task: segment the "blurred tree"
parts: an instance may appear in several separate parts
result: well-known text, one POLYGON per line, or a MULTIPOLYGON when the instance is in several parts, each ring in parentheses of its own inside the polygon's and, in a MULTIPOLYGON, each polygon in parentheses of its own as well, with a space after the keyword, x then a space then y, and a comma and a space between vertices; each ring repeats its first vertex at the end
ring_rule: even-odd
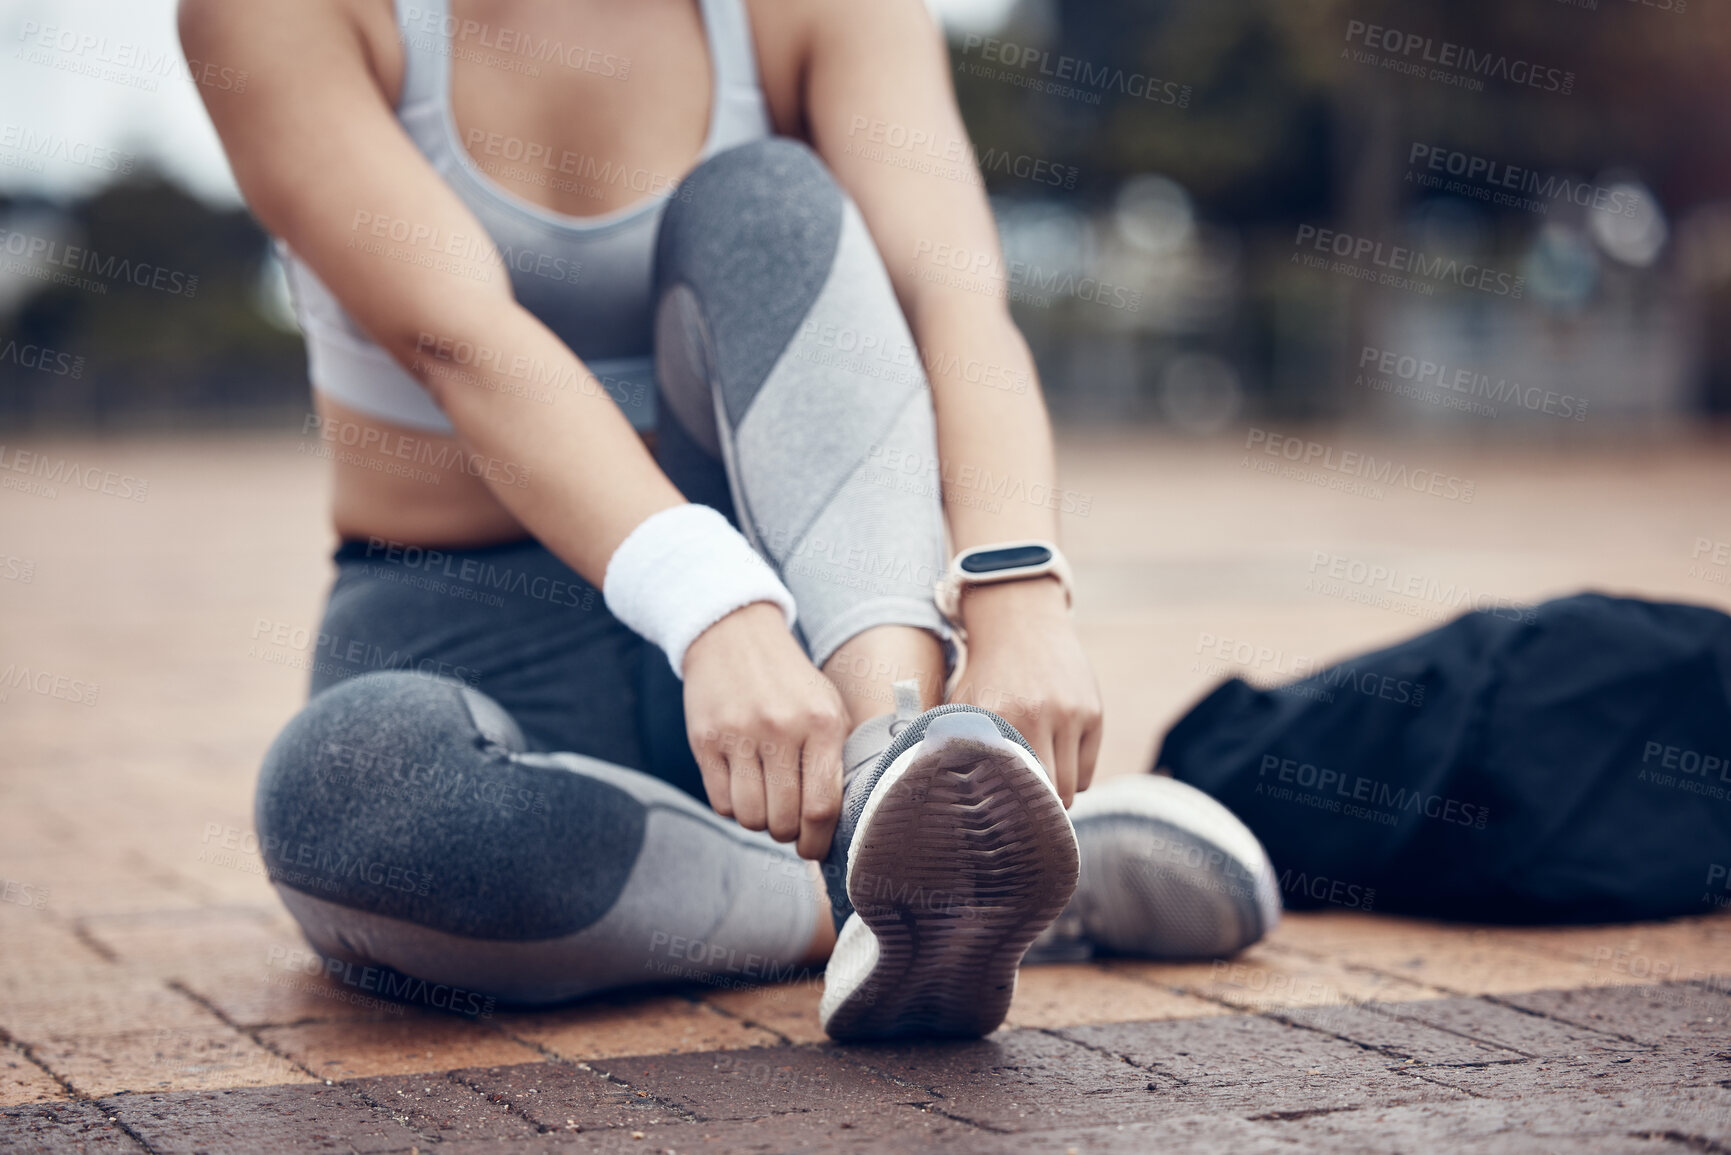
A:
MULTIPOLYGON (((1415 141, 1549 173, 1591 178, 1612 168, 1632 172, 1652 186, 1672 221, 1731 197, 1731 7, 1712 0, 1027 0, 998 40, 1016 44, 1029 59, 984 69, 980 44, 953 45, 954 77, 976 146, 1030 155, 1079 170, 1074 191, 1056 193, 993 171, 987 183, 1005 197, 1062 196, 1095 208, 1109 203, 1127 176, 1155 171, 1187 188, 1204 223, 1237 238, 1244 289, 1240 323, 1221 340, 1258 365, 1262 392, 1292 413, 1328 413, 1339 406, 1316 381, 1340 381, 1336 359, 1371 322, 1377 299, 1353 281, 1302 275, 1289 265, 1295 224, 1306 221, 1400 244, 1423 193, 1402 180, 1415 141), (1495 80, 1477 93, 1355 62, 1346 54, 1348 22, 1357 20, 1570 71, 1574 90, 1565 96, 1495 80), (1119 80, 1059 96, 1033 86, 1077 65, 1119 80), (1154 82, 1184 101, 1144 99, 1127 90, 1154 82)), ((147 411, 221 420, 264 409, 297 410, 305 406, 305 360, 297 337, 272 326, 256 305, 266 238, 243 210, 216 210, 143 171, 75 205, 39 207, 58 214, 69 239, 99 253, 199 277, 198 292, 187 298, 119 282, 102 295, 75 287, 19 282, 34 292, 0 322, 0 420, 11 426, 51 423, 135 426, 147 411), (29 345, 84 358, 77 377, 22 364, 17 351, 29 345)), ((1697 286, 1707 334, 1703 394, 1731 411, 1731 310, 1731 260, 1717 280, 1697 286)), ((1512 263, 1548 217, 1474 203, 1487 249, 1512 263)), ((0 215, 34 207, 0 199, 0 215)))
MULTIPOLYGON (((86 275, 107 288, 105 293, 73 285, 47 284, 26 299, 14 315, 0 322, 0 349, 48 348, 83 361, 77 377, 21 364, 17 357, 0 356, 0 417, 9 428, 72 423, 96 427, 137 426, 150 414, 221 421, 265 409, 305 408, 305 366, 299 337, 271 325, 259 308, 259 285, 267 238, 244 209, 214 210, 156 174, 144 173, 61 210, 66 243, 80 245, 103 266, 160 269, 167 275, 162 285, 183 287, 196 276, 196 289, 188 293, 136 284, 121 276, 86 275)), ((0 212, 15 213, 32 205, 0 203, 0 212)))
MULTIPOLYGON (((1308 217, 1337 207, 1341 172, 1334 142, 1343 132, 1342 120, 1377 104, 1392 107, 1403 150, 1414 139, 1431 139, 1531 167, 1591 174, 1611 164, 1635 168, 1674 206, 1731 196, 1731 24, 1731 6, 1688 0, 1655 0, 1687 6, 1680 13, 1633 0, 1596 0, 1596 9, 1549 1, 1509 5, 1505 0, 1432 0, 1424 4, 1341 0, 1045 0, 1052 18, 1029 18, 1029 3, 1000 39, 1045 50, 1048 69, 1061 57, 1190 86, 1190 105, 1180 108, 1108 91, 1097 106, 970 73, 961 65, 980 59, 980 49, 955 46, 956 82, 968 124, 982 146, 1016 149, 1081 167, 1083 190, 1104 197, 1127 175, 1153 170, 1180 180, 1211 216, 1240 223, 1308 217), (1574 91, 1565 96, 1492 80, 1482 94, 1410 78, 1342 58, 1351 19, 1574 72, 1574 91)), ((998 71, 1036 77, 1040 60, 998 71)))
MULTIPOLYGON (((1001 39, 1046 51, 1016 71, 1028 79, 1066 58, 1100 71, 1134 73, 1189 86, 1189 106, 1178 108, 1107 91, 1098 105, 1039 91, 967 68, 982 55, 978 46, 956 47, 958 93, 980 145, 1043 156, 1081 169, 1078 192, 1096 204, 1106 203, 1126 177, 1146 171, 1170 176, 1191 191, 1203 219, 1228 227, 1244 239, 1249 327, 1239 344, 1265 359, 1258 377, 1279 407, 1297 415, 1337 412, 1345 397, 1318 390, 1317 380, 1340 382, 1339 359, 1372 325, 1386 299, 1359 283, 1326 284, 1288 268, 1295 223, 1312 223, 1395 244, 1405 243, 1411 206, 1432 195, 1402 182, 1414 143, 1430 144, 1549 174, 1590 179, 1613 169, 1648 181, 1672 220, 1731 193, 1731 7, 1699 0, 1537 0, 1513 5, 1505 0, 1234 0, 1026 0, 1001 39), (1574 74, 1570 93, 1549 92, 1494 78, 1479 93, 1355 61, 1346 49, 1352 20, 1574 74), (1272 363, 1277 346, 1291 364, 1272 363)), ((1547 216, 1471 202, 1488 226, 1481 242, 1505 264, 1518 260, 1547 216)), ((1708 328, 1731 328, 1730 291, 1707 296, 1708 328)), ((1731 381, 1731 365, 1711 346, 1707 382, 1731 381)), ((1027 191, 1000 180, 994 191, 1014 197, 1027 191)))

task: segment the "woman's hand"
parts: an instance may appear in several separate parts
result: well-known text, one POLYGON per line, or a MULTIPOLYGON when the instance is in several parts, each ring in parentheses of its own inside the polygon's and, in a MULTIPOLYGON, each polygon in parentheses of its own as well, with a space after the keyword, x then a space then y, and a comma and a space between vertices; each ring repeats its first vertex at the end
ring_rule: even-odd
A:
POLYGON ((837 690, 813 666, 788 629, 779 607, 757 602, 732 612, 700 635, 686 651, 683 673, 687 732, 713 809, 751 830, 767 830, 780 842, 794 841, 801 857, 819 860, 829 846, 840 808, 843 742, 847 732, 847 716, 837 690))
POLYGON ((968 633, 966 666, 951 700, 979 705, 1004 717, 1024 735, 1051 772, 1066 807, 1092 780, 1101 740, 1102 710, 1097 683, 1071 623, 1061 587, 1051 578, 970 587, 963 595, 961 613, 968 633))

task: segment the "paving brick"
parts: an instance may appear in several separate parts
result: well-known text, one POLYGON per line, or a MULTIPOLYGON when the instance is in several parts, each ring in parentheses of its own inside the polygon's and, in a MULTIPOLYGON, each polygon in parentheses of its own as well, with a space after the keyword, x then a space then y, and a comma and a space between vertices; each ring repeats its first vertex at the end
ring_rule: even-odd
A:
POLYGON ((1445 997, 1445 991, 1381 972, 1350 968, 1334 960, 1315 958, 1267 944, 1260 944, 1231 959, 1200 963, 1163 963, 1134 960, 1114 960, 1105 964, 1112 972, 1175 991, 1253 1011, 1299 1006, 1326 1006, 1366 1000, 1391 1001, 1445 997))
POLYGON ((0 1149, 18 1155, 45 1153, 87 1152, 91 1155, 117 1155, 145 1150, 95 1104, 82 1100, 0 1107, 0 1149))
POLYGON ((597 1060, 592 1065, 635 1091, 644 1092, 700 1119, 741 1119, 800 1111, 852 1112, 895 1103, 931 1103, 933 1096, 877 1078, 823 1050, 807 1046, 696 1054, 666 1055, 597 1060))
MULTIPOLYGON (((52 888, 36 869, 40 854, 49 853, 51 844, 15 841, 5 822, 0 822, 0 894, 7 901, 0 901, 0 964, 17 964, 22 949, 29 949, 22 941, 31 936, 67 932, 54 905, 52 888)), ((30 808, 30 803, 0 794, 0 811, 13 806, 26 813, 30 808)))
POLYGON ((161 910, 89 916, 79 921, 85 939, 99 948, 104 956, 131 970, 161 978, 181 978, 194 971, 199 964, 211 956, 224 954, 235 944, 271 930, 273 925, 259 909, 247 907, 198 907, 187 909, 161 910))
POLYGON ((1020 1131, 1065 1124, 1080 1125, 1126 1121, 1147 1117, 1157 1109, 1158 1096, 1150 1090, 1150 1075, 1124 1062, 1044 1031, 1003 1031, 985 1040, 948 1043, 887 1043, 837 1048, 836 1056, 893 1080, 937 1094, 933 1111, 995 1130, 1020 1131))
POLYGON ((404 1020, 414 1015, 417 1009, 404 1003, 382 998, 319 973, 309 974, 299 968, 282 968, 249 960, 225 971, 213 969, 185 981, 186 986, 231 1021, 248 1028, 292 1025, 310 1022, 362 1022, 404 1020))
POLYGON ((1636 1096, 1625 1096, 1623 1102, 1627 1108, 1638 1112, 1637 1131, 1667 1133, 1683 1136, 1696 1150, 1713 1151, 1713 1143, 1722 1151, 1731 1147, 1731 1089, 1721 1086, 1702 1088, 1687 1087, 1651 1090, 1636 1096))
MULTIPOLYGON (((1604 1031, 1560 1021, 1503 1004, 1490 998, 1458 998, 1423 1002, 1379 1005, 1377 1009, 1386 1014, 1425 1024, 1485 1043, 1510 1049, 1528 1057, 1566 1057, 1609 1051, 1622 1055, 1644 1048, 1604 1031)), ((1511 995, 1497 998, 1523 1001, 1528 995, 1511 995)))
POLYGON ((708 991, 700 995, 702 1001, 749 1026, 757 1026, 774 1033, 793 1043, 828 1041, 819 1024, 818 1008, 822 993, 822 982, 807 981, 708 991))
POLYGON ((540 1129, 508 1106, 483 1094, 452 1074, 402 1075, 352 1080, 345 1084, 413 1130, 433 1140, 450 1141, 465 1139, 521 1139, 539 1134, 540 1129))
POLYGON ((192 1029, 172 1028, 48 1039, 35 1046, 36 1056, 83 1095, 98 1097, 125 1091, 169 1091, 261 1086, 312 1081, 309 1076, 292 1062, 259 1046, 249 1037, 217 1022, 209 1026, 192 1029))
POLYGON ((545 1062, 451 1071, 448 1077, 462 1082, 493 1102, 506 1106, 544 1132, 574 1132, 616 1128, 639 1129, 648 1124, 687 1121, 686 1116, 656 1100, 623 1085, 584 1064, 545 1062))
MULTIPOLYGON (((646 1123, 631 1130, 621 1128, 546 1136, 542 1147, 530 1142, 530 1151, 621 1153, 655 1155, 665 1152, 702 1152, 706 1155, 845 1152, 854 1155, 897 1155, 954 1150, 958 1141, 980 1134, 977 1129, 913 1107, 892 1107, 865 1114, 785 1114, 750 1120, 646 1123)), ((526 1155, 524 1144, 505 1141, 446 1143, 438 1148, 439 1155, 526 1155)), ((1007 1150, 1005 1136, 995 1136, 993 1151, 1007 1150)))
POLYGON ((61 1084, 30 1059, 17 1046, 0 1043, 0 1106, 64 1099, 67 1095, 61 1084))
POLYGON ((322 1078, 334 1080, 443 1071, 458 1067, 510 1064, 540 1060, 542 1055, 484 1022, 418 1012, 407 1017, 388 1021, 316 1023, 262 1030, 259 1037, 322 1078))
POLYGON ((1060 1034, 1134 1064, 1160 1099, 1159 1111, 1144 1110, 1142 1117, 1212 1113, 1244 1114, 1384 1105, 1464 1097, 1460 1092, 1424 1082, 1384 1054, 1321 1033, 1258 1016, 1234 1016, 1222 1018, 1071 1028, 1060 1034))
POLYGON ((1260 1016, 1236 1016, 1204 1020, 1109 1024, 1065 1029, 1058 1034, 1100 1052, 1118 1057, 1168 1085, 1222 1086, 1263 1082, 1269 1078, 1297 1073, 1334 1074, 1343 1071, 1383 1070, 1391 1065, 1386 1058, 1344 1041, 1260 1016))
MULTIPOLYGON (((1344 1004, 1331 1007, 1298 1008, 1270 1013, 1281 1020, 1346 1039, 1362 1047, 1374 1048, 1393 1058, 1429 1064, 1451 1065, 1517 1061, 1530 1057, 1519 1051, 1466 1037, 1390 1013, 1383 1013, 1382 1008, 1398 1008, 1410 1004, 1344 1004)), ((1411 1004, 1422 1007, 1435 1006, 1434 1002, 1411 1004)))
POLYGON ((1592 970, 1579 960, 1536 951, 1520 933, 1502 928, 1471 927, 1419 919, 1334 912, 1312 912, 1287 916, 1272 938, 1273 945, 1333 960, 1344 966, 1368 968, 1455 994, 1477 994, 1584 985, 1592 980, 1592 970))
POLYGON ((1019 971, 1016 992, 1006 1020, 1006 1026, 1035 1028, 1056 1027, 1114 1021, 1204 1017, 1232 1012, 1217 1003, 1175 992, 1095 964, 1064 964, 1024 967, 1019 971))
MULTIPOLYGON (((27 874, 33 880, 39 880, 50 889, 49 908, 57 918, 71 919, 87 915, 197 905, 198 896, 179 885, 170 872, 158 872, 136 855, 91 838, 78 845, 33 856, 27 874)), ((151 830, 152 807, 132 807, 119 810, 109 818, 87 811, 83 803, 75 801, 80 830, 101 831, 107 844, 124 832, 151 830)), ((26 773, 54 774, 59 768, 27 767, 26 773)), ((0 876, 17 877, 15 869, 0 866, 0 876)), ((100 789, 108 789, 112 782, 102 782, 100 789)))
POLYGON ((1444 1149, 1484 1155, 1542 1152, 1637 1152, 1647 1150, 1687 1150, 1663 1138, 1643 1138, 1651 1134, 1698 1135, 1686 1128, 1698 1121, 1685 1103, 1680 1109, 1637 1097, 1556 1095, 1541 1103, 1521 1104, 1482 1099, 1463 1102, 1310 1115, 1269 1126, 1307 1151, 1426 1152, 1444 1149))
POLYGON ((25 989, 40 982, 108 971, 110 963, 76 935, 72 928, 33 910, 20 908, 13 904, 0 903, 0 985, 0 989, 25 989))
MULTIPOLYGON (((701 1141, 690 1148, 707 1153, 714 1150, 738 1152, 831 1152, 880 1153, 884 1155, 949 1150, 958 1139, 978 1134, 976 1129, 932 1112, 909 1106, 892 1106, 859 1113, 789 1114, 744 1121, 689 1124, 683 1132, 701 1141)), ((618 1149, 632 1151, 617 1139, 618 1149)), ((670 1143, 669 1147, 675 1151, 687 1149, 670 1143)))
POLYGON ((533 1014, 499 1014, 495 1020, 516 1038, 546 1049, 559 1057, 579 1061, 608 1056, 701 1051, 777 1045, 782 1041, 769 1031, 748 1025, 711 1007, 675 996, 653 996, 595 1000, 567 1008, 533 1014))
POLYGON ((1473 1097, 1521 1102, 1537 1109, 1556 1097, 1646 1098, 1655 1096, 1669 1100, 1690 1097, 1694 1114, 1708 1121, 1706 1128, 1716 1134, 1731 1126, 1731 1088, 1721 1085, 1731 1073, 1731 1067, 1700 1056, 1664 1056, 1649 1053, 1618 1058, 1596 1056, 1579 1059, 1538 1059, 1486 1068, 1458 1067, 1428 1067, 1419 1072, 1429 1081, 1466 1092, 1473 1097))
POLYGON ((1731 1052, 1731 993, 1700 984, 1681 983, 1649 986, 1615 986, 1576 991, 1541 991, 1506 997, 1508 1003, 1534 1013, 1657 1046, 1691 1046, 1731 1052))
POLYGON ((326 977, 320 961, 298 933, 248 907, 227 909, 157 912, 86 919, 88 936, 111 952, 129 971, 179 983, 208 1001, 228 1019, 243 1026, 284 1025, 309 1020, 354 1020, 403 1016, 406 1007, 326 977))
MULTIPOLYGON (((5 846, 4 861, 29 863, 34 855, 64 849, 77 839, 77 827, 60 819, 55 815, 32 808, 29 804, 36 796, 35 783, 27 779, 8 780, 0 792, 0 846, 5 846)), ((20 877, 19 882, 34 881, 20 877)))
MULTIPOLYGON (((1317 1150, 1285 1137, 1279 1127, 1227 1115, 1165 1117, 1158 1122, 1070 1128, 1024 1133, 1016 1136, 1014 1150, 1042 1155, 1064 1155, 1068 1152, 1090 1155, 1270 1155, 1300 1155, 1317 1150)), ((1004 1136, 980 1132, 960 1137, 945 1150, 960 1155, 998 1155, 1007 1149, 1004 1136)))
MULTIPOLYGON (((1676 1139, 1671 1134, 1659 1132, 1611 1134, 1590 1136, 1572 1135, 1558 1137, 1539 1144, 1516 1127, 1494 1136, 1451 1145, 1450 1149, 1468 1155, 1566 1155, 1675 1155, 1680 1151, 1676 1139)), ((1412 1150, 1405 1146, 1399 1150, 1412 1150)))
POLYGON ((1530 950, 1572 960, 1587 968, 1590 978, 1585 982, 1544 984, 1551 987, 1603 984, 1614 985, 1704 979, 1713 976, 1731 977, 1731 912, 1703 917, 1618 926, 1527 928, 1505 932, 1530 950))
POLYGON ((0 976, 0 1026, 18 1040, 33 1044, 48 1038, 162 1029, 198 1030, 220 1025, 220 1020, 194 1000, 150 978, 128 975, 117 967, 105 966, 71 973, 59 984, 35 980, 27 985, 9 982, 0 976))
POLYGON ((302 1085, 116 1096, 101 1100, 98 1106, 121 1121, 159 1155, 195 1155, 199 1153, 261 1151, 282 1152, 352 1151, 365 1155, 409 1150, 425 1142, 413 1131, 371 1104, 348 1086, 302 1085))

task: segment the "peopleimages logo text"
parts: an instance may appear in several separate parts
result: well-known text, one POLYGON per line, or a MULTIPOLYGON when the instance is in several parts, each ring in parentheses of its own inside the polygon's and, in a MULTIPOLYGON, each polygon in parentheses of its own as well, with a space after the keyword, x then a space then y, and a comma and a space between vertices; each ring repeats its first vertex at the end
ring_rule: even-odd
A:
POLYGON ((1076 86, 1094 93, 1117 93, 1124 96, 1182 108, 1188 107, 1191 97, 1191 86, 1106 64, 1100 64, 1034 47, 976 35, 967 35, 961 52, 964 58, 978 54, 980 60, 1007 66, 1021 72, 1031 71, 1055 84, 1076 86))
POLYGON ((1573 93, 1574 72, 1541 65, 1493 51, 1483 51, 1449 41, 1356 20, 1348 20, 1345 37, 1347 42, 1362 44, 1364 48, 1416 63, 1433 65, 1440 69, 1451 70, 1482 79, 1495 79, 1518 85, 1566 95, 1573 93))
POLYGON ((177 296, 195 297, 198 285, 198 276, 109 253, 105 255, 84 246, 68 244, 54 238, 15 231, 0 230, 0 254, 20 258, 44 268, 66 269, 177 296))
POLYGON ((43 161, 50 160, 127 176, 134 171, 136 160, 134 154, 14 123, 0 124, 0 148, 43 161))
POLYGON ((1389 458, 1379 459, 1373 454, 1352 450, 1337 452, 1334 446, 1251 427, 1247 433, 1245 450, 1283 459, 1303 466, 1363 479, 1375 483, 1470 503, 1475 496, 1476 482, 1432 469, 1412 469, 1389 458))
POLYGON ((157 47, 114 39, 107 36, 27 19, 21 22, 18 37, 30 51, 18 53, 19 58, 99 79, 121 82, 148 91, 156 91, 160 80, 178 74, 203 87, 239 94, 246 92, 249 72, 186 58, 175 48, 157 47), (59 62, 49 55, 50 51, 62 54, 59 62))
POLYGON ((1361 350, 1359 368, 1423 386, 1578 421, 1585 420, 1588 404, 1586 399, 1499 377, 1493 379, 1490 375, 1468 367, 1455 366, 1365 344, 1361 350))
POLYGON ((1565 200, 1579 207, 1632 218, 1640 212, 1642 199, 1639 193, 1628 187, 1606 187, 1556 174, 1542 174, 1537 170, 1423 142, 1414 142, 1408 153, 1408 182, 1413 180, 1413 169, 1421 168, 1438 177, 1436 182, 1425 182, 1425 173, 1420 174, 1420 182, 1454 191, 1439 183, 1444 175, 1482 186, 1489 195, 1476 197, 1525 208, 1535 204, 1542 212, 1552 201, 1565 200), (1527 200, 1512 196, 1498 200, 1494 190, 1524 194, 1527 200))
POLYGON ((1467 261, 1460 261, 1452 257, 1430 256, 1422 251, 1309 224, 1300 224, 1294 242, 1299 250, 1308 247, 1319 253, 1330 254, 1345 261, 1364 262, 1388 272, 1518 300, 1524 292, 1524 277, 1467 261))
POLYGON ((1399 812, 1441 820, 1447 823, 1483 830, 1488 822, 1488 807, 1409 789, 1355 774, 1269 753, 1263 755, 1259 767, 1259 779, 1272 775, 1279 782, 1298 786, 1399 812))
MULTIPOLYGON (((487 49, 504 54, 520 56, 539 62, 554 62, 570 69, 592 73, 603 77, 624 80, 629 78, 631 58, 502 26, 497 27, 471 19, 459 19, 447 12, 442 4, 434 8, 410 6, 403 10, 404 31, 465 43, 472 41, 487 49)), ((449 55, 451 48, 445 45, 444 52, 449 55)))

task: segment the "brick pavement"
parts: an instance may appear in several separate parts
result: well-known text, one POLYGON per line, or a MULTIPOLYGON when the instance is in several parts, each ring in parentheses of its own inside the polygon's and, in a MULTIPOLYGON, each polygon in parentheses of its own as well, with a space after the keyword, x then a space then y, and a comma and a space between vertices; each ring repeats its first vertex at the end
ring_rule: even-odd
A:
POLYGON ((1414 1003, 1349 1003, 1333 1008, 1003 1031, 982 1042, 849 1046, 807 1044, 475 1067, 429 1073, 215 1090, 146 1091, 0 1107, 0 1145, 7 1149, 144 1151, 317 1150, 376 1152, 688 1151, 1302 1151, 1306 1149, 1516 1151, 1731 1151, 1731 996, 1723 984, 1671 983, 1529 993, 1511 1002, 1493 995, 1414 1003))
MULTIPOLYGON (((1027 970, 1005 1029, 983 1043, 837 1049, 816 1031, 814 985, 660 992, 472 1021, 382 1002, 318 975, 246 847, 252 774, 264 747, 303 693, 305 651, 259 644, 276 623, 310 624, 326 579, 322 474, 292 438, 38 444, 31 448, 150 479, 142 504, 84 492, 1 494, 10 554, 29 562, 31 579, 0 582, 4 659, 88 687, 91 704, 13 688, 0 710, 0 1150, 361 1150, 1202 1150, 1731 1151, 1731 919, 1704 900, 1702 916, 1647 927, 1467 928, 1344 911, 1291 916, 1276 935, 1233 961, 1178 965, 1122 961, 1027 970)), ((1246 472, 1234 447, 1104 441, 1064 444, 1065 484, 1092 495, 1089 517, 1065 519, 1081 592, 1079 619, 1109 700, 1105 774, 1144 766, 1157 734, 1242 654, 1265 676, 1301 657, 1322 661, 1404 636, 1425 625, 1412 608, 1357 604, 1305 588, 1318 551, 1375 561, 1525 601, 1588 587, 1731 606, 1731 588, 1689 556, 1726 508, 1722 452, 1710 445, 1511 454, 1433 445, 1422 456, 1478 483, 1473 505, 1393 492, 1380 504, 1246 472)))

